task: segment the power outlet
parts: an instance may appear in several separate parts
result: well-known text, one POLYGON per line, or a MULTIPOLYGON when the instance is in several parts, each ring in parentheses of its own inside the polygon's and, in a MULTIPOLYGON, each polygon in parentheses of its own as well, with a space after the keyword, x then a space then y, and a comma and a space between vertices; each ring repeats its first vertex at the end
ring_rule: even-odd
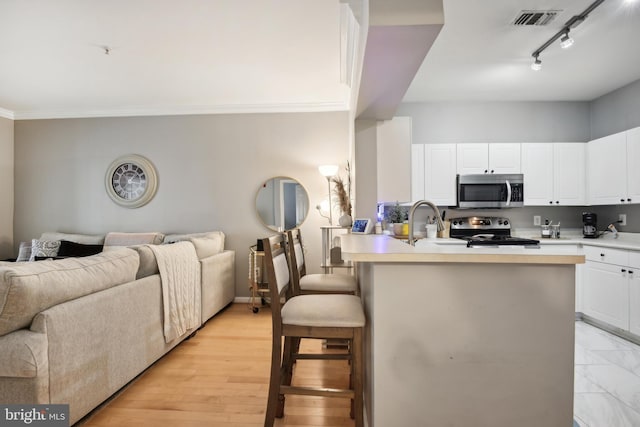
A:
POLYGON ((540 226, 541 224, 541 216, 534 216, 533 219, 533 225, 536 226, 540 226))
POLYGON ((626 214, 619 214, 619 223, 617 223, 621 226, 626 226, 627 224, 626 220, 627 218, 626 214))

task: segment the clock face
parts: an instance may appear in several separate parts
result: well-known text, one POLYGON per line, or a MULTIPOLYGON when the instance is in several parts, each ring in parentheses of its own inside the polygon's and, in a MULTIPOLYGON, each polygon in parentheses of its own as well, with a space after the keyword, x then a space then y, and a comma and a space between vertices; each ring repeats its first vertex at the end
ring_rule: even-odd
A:
POLYGON ((120 158, 113 162, 109 168, 106 175, 106 182, 107 192, 113 201, 124 207, 134 208, 142 206, 150 201, 156 193, 157 181, 155 170, 152 164, 145 157, 134 155, 128 155, 120 158))

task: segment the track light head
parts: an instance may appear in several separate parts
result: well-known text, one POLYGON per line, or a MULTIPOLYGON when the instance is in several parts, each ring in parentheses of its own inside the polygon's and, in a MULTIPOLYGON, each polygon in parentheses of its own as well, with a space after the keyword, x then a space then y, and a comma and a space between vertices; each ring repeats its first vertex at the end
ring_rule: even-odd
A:
POLYGON ((574 44, 574 40, 569 36, 569 32, 567 31, 562 37, 560 43, 561 48, 566 49, 570 47, 574 44))
POLYGON ((542 63, 538 56, 536 56, 534 57, 534 61, 531 65, 531 69, 535 71, 537 71, 541 70, 542 66, 542 63))

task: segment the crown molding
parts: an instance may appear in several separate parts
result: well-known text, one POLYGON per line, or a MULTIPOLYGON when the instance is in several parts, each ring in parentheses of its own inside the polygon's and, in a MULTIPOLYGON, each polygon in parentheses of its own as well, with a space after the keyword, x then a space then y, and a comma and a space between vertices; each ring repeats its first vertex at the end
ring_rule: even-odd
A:
POLYGON ((0 109, 0 117, 6 118, 8 119, 15 120, 15 115, 12 111, 1 108, 0 109))
POLYGON ((345 111, 349 110, 348 102, 323 102, 319 103, 292 103, 270 104, 246 104, 199 106, 145 107, 136 107, 116 109, 92 110, 41 110, 9 112, 14 120, 59 119, 74 118, 124 117, 141 116, 163 116, 186 115, 229 114, 274 113, 318 112, 345 111))

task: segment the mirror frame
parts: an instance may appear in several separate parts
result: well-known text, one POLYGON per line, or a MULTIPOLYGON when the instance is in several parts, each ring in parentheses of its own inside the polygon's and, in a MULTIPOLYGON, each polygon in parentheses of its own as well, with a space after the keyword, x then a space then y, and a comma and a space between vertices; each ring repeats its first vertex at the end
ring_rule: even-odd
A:
POLYGON ((262 184, 256 192, 254 199, 254 210, 259 220, 264 226, 273 231, 279 232, 291 230, 284 227, 284 211, 282 208, 284 202, 281 197, 280 204, 280 218, 277 220, 283 224, 282 228, 278 229, 277 225, 272 225, 268 224, 263 217, 262 217, 258 208, 258 201, 261 191, 265 188, 267 183, 274 180, 278 180, 281 188, 283 183, 288 182, 297 184, 304 192, 306 199, 306 210, 303 217, 297 222, 294 228, 302 225, 308 217, 310 209, 310 199, 308 190, 302 184, 299 180, 288 176, 275 176, 264 180, 262 184))

